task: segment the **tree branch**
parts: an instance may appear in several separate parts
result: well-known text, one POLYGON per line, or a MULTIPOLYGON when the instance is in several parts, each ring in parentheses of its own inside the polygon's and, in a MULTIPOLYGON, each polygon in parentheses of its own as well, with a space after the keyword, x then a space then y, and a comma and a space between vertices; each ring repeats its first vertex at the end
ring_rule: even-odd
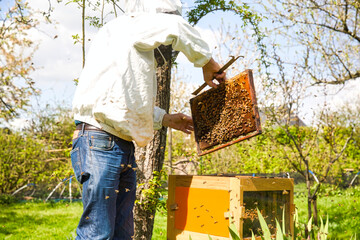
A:
POLYGON ((62 158, 53 158, 45 160, 44 161, 44 162, 59 161, 65 160, 66 161, 70 159, 68 158, 60 157, 62 158))
POLYGON ((325 181, 328 174, 332 165, 340 158, 347 147, 348 144, 351 139, 352 139, 354 131, 352 129, 350 137, 347 139, 342 149, 341 150, 334 159, 330 160, 325 172, 325 173, 320 182, 324 182, 325 181))
POLYGON ((45 150, 45 152, 60 152, 65 151, 69 151, 73 148, 69 148, 65 149, 55 149, 45 150))
POLYGON ((301 21, 293 19, 295 20, 292 20, 296 23, 308 25, 313 25, 326 28, 332 30, 336 32, 343 33, 350 36, 359 42, 360 42, 360 37, 349 31, 349 29, 345 30, 346 29, 339 29, 335 27, 327 25, 323 23, 310 22, 306 21, 301 21))
POLYGON ((319 183, 316 187, 316 188, 311 196, 311 199, 313 199, 315 198, 317 193, 319 189, 321 184, 325 181, 328 174, 332 165, 339 159, 345 150, 349 142, 352 138, 353 134, 353 130, 352 129, 350 137, 348 138, 341 151, 337 155, 334 159, 330 160, 324 175, 320 181, 319 179, 319 183))
POLYGON ((85 0, 83 0, 82 9, 82 52, 83 62, 82 66, 84 69, 85 63, 85 0))

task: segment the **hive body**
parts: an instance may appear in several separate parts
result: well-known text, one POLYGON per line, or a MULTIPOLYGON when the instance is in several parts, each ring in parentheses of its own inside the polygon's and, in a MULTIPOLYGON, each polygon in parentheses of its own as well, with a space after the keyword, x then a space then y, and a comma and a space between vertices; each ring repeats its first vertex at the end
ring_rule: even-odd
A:
POLYGON ((276 226, 275 217, 282 225, 282 218, 283 210, 285 210, 285 220, 286 232, 293 234, 293 213, 294 209, 293 200, 293 179, 283 178, 258 178, 246 176, 196 176, 170 175, 169 180, 168 213, 168 217, 167 240, 184 239, 208 240, 210 235, 213 240, 219 240, 232 239, 230 235, 228 227, 232 224, 236 226, 242 239, 251 239, 251 229, 256 235, 260 226, 257 213, 257 207, 264 217, 272 234, 275 234, 276 226))

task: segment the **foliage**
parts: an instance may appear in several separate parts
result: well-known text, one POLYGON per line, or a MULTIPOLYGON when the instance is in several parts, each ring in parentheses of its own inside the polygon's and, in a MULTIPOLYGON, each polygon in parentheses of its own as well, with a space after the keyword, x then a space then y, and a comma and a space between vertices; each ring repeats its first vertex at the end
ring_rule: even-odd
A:
POLYGON ((139 188, 141 189, 140 195, 140 199, 135 200, 135 204, 140 205, 144 209, 148 211, 161 210, 167 209, 166 208, 166 202, 164 198, 164 193, 165 195, 166 191, 163 186, 166 182, 164 179, 166 174, 164 171, 159 171, 161 172, 154 171, 153 176, 148 182, 139 184, 139 188), (148 186, 144 187, 145 183, 148 186))
MULTIPOLYGON (((325 106, 320 110, 316 120, 311 128, 304 128, 298 116, 304 100, 304 94, 307 88, 307 80, 303 81, 303 76, 306 72, 304 69, 286 64, 285 60, 281 59, 278 55, 275 47, 274 49, 273 56, 275 68, 279 77, 276 85, 271 86, 272 93, 264 103, 264 108, 267 119, 271 126, 275 126, 280 130, 279 135, 281 138, 276 137, 272 140, 275 147, 280 148, 284 158, 291 165, 294 170, 302 175, 307 183, 308 193, 308 220, 313 214, 315 223, 318 222, 316 207, 313 213, 311 205, 316 205, 316 200, 317 192, 321 184, 326 180, 333 170, 333 165, 341 161, 347 148, 352 142, 356 124, 347 122, 340 121, 341 117, 349 114, 341 110, 337 112, 332 110, 325 106), (315 189, 311 189, 311 182, 310 175, 311 171, 316 173, 320 179, 315 189), (294 70, 292 74, 287 73, 290 69, 294 70), (318 172, 313 171, 314 167, 318 167, 318 172), (313 163, 319 164, 317 166, 313 163)), ((351 115, 358 115, 356 113, 351 115)))
MULTIPOLYGON (((280 225, 276 218, 276 227, 277 231, 275 236, 271 235, 269 228, 266 222, 258 208, 257 212, 260 223, 262 233, 261 238, 265 240, 281 240, 288 239, 286 240, 297 239, 305 239, 300 235, 296 235, 294 239, 291 235, 285 233, 285 226, 280 225)), ((325 226, 321 217, 321 225, 319 229, 315 230, 312 226, 312 217, 306 226, 308 232, 309 232, 313 239, 326 240, 329 233, 328 230, 329 220, 328 217, 325 226)), ((229 229, 232 240, 240 240, 239 231, 234 224, 229 226, 229 229)), ((295 233, 297 231, 296 227, 300 224, 297 221, 297 212, 294 218, 295 229, 295 233)), ((252 233, 252 240, 256 240, 254 233, 252 233)), ((284 222, 284 217, 285 211, 283 211, 283 224, 284 222)), ((212 239, 209 235, 210 240, 212 239)))
MULTIPOLYGON (((261 224, 261 228, 263 233, 263 238, 266 240, 276 239, 277 240, 289 239, 289 240, 293 239, 292 236, 285 234, 284 227, 285 226, 281 227, 277 219, 276 222, 277 230, 275 238, 271 238, 270 232, 265 220, 262 215, 260 211, 258 209, 258 216, 261 224)), ((329 221, 328 217, 324 226, 321 216, 320 218, 321 220, 321 225, 319 229, 317 229, 313 228, 312 223, 312 217, 306 225, 307 231, 312 237, 311 239, 315 239, 326 240, 328 235, 328 227, 329 221)), ((295 213, 294 221, 295 227, 295 232, 298 232, 298 229, 296 229, 299 224, 297 221, 297 213, 295 213)), ((303 237, 298 235, 299 236, 295 235, 295 239, 303 239, 303 237)), ((254 234, 251 239, 255 239, 254 234)))
POLYGON ((1 145, 0 148, 0 167, 1 171, 0 178, 0 193, 12 193, 17 189, 27 184, 32 183, 40 186, 46 182, 48 187, 66 177, 70 176, 72 172, 69 153, 71 149, 71 138, 74 127, 73 121, 71 115, 67 109, 59 107, 53 110, 48 106, 37 113, 36 117, 31 120, 30 126, 21 133, 1 131, 0 136, 1 145))
POLYGON ((75 128, 73 120, 72 112, 66 107, 59 102, 58 106, 52 107, 47 105, 42 109, 37 112, 32 113, 33 117, 29 122, 29 127, 25 128, 24 131, 34 135, 39 142, 46 146, 46 156, 45 161, 51 163, 52 167, 52 172, 48 171, 50 175, 58 180, 60 180, 71 175, 72 173, 72 169, 70 159, 70 153, 72 145, 72 135, 75 128))
POLYGON ((8 204, 16 203, 17 201, 17 200, 14 196, 7 194, 0 194, 0 205, 10 205, 8 204))
MULTIPOLYGON (((265 240, 280 240, 289 239, 287 240, 296 239, 304 239, 303 237, 299 236, 295 236, 295 238, 294 239, 291 235, 285 234, 285 226, 280 226, 280 225, 277 219, 276 220, 276 229, 277 229, 275 237, 271 236, 269 228, 264 218, 259 210, 260 209, 257 209, 258 217, 260 222, 261 228, 262 233, 261 238, 265 240)), ((312 227, 312 218, 311 218, 307 225, 307 231, 311 233, 312 239, 326 240, 329 232, 328 231, 329 220, 328 217, 325 226, 322 219, 321 217, 321 225, 317 232, 312 227)), ((234 225, 231 225, 229 228, 232 239, 232 240, 236 240, 240 239, 240 237, 238 233, 238 231, 234 225)), ((295 217, 295 229, 298 224, 297 219, 297 217, 295 217)), ((254 233, 252 233, 252 240, 256 240, 254 233)), ((284 213, 283 216, 284 218, 284 213)))
POLYGON ((200 19, 209 14, 215 11, 232 12, 240 17, 243 23, 243 27, 248 24, 252 25, 253 35, 256 39, 257 46, 260 52, 260 58, 261 62, 265 68, 268 76, 269 76, 268 69, 270 67, 269 63, 267 59, 267 53, 266 46, 264 42, 265 35, 260 29, 259 25, 263 18, 257 13, 251 9, 247 3, 234 1, 232 0, 228 1, 222 0, 195 0, 195 7, 187 13, 188 21, 194 25, 196 25, 200 19))
POLYGON ((45 149, 44 145, 38 142, 32 135, 22 136, 18 133, 12 134, 7 134, 3 132, 0 132, 0 142, 2 143, 0 147, 0 167, 1 171, 0 180, 0 194, 13 192, 17 188, 29 183, 41 181, 46 177, 43 170, 46 166, 42 160, 45 153, 45 149))
MULTIPOLYGON (((359 198, 360 194, 360 190, 359 186, 346 189, 341 188, 334 185, 323 184, 319 193, 317 203, 319 211, 319 216, 325 219, 329 218, 328 229, 329 232, 328 239, 349 239, 356 234, 358 236, 360 233, 360 223, 358 220, 358 210, 360 206, 359 198)), ((298 237, 302 237, 305 238, 305 227, 309 221, 306 215, 307 201, 306 186, 303 184, 297 184, 295 187, 295 194, 294 202, 297 208, 298 216, 297 224, 298 232, 298 237)), ((321 229, 312 222, 311 228, 318 233, 321 229)))
MULTIPOLYGON (((291 126, 286 129, 280 128, 273 129, 275 135, 272 135, 275 144, 279 144, 283 149, 282 153, 283 158, 290 162, 293 168, 304 175, 306 170, 304 165, 299 158, 297 151, 293 151, 296 147, 293 142, 291 136, 293 136, 296 140, 297 145, 301 146, 302 154, 307 156, 309 163, 309 168, 319 176, 329 177, 326 174, 327 161, 333 157, 334 152, 329 145, 328 138, 328 133, 325 131, 318 132, 318 128, 308 127, 301 127, 291 126)), ((336 132, 332 132, 333 141, 337 142, 331 146, 343 147, 347 139, 351 136, 352 128, 338 127, 336 132)), ((333 172, 331 173, 332 177, 340 176, 344 169, 353 165, 349 163, 357 158, 347 158, 347 156, 342 156, 341 161, 332 163, 333 172), (344 165, 345 162, 349 164, 344 165)), ((348 146, 353 148, 355 143, 354 141, 350 141, 348 146)), ((354 154, 359 151, 355 151, 354 154)))
MULTIPOLYGON (((290 172, 291 177, 297 176, 292 172, 297 171, 289 160, 296 160, 296 153, 292 150, 290 137, 283 128, 276 126, 270 128, 263 128, 263 134, 251 139, 207 155, 200 157, 197 156, 195 147, 187 143, 194 140, 188 140, 181 134, 174 134, 174 146, 173 153, 177 153, 180 155, 176 159, 187 159, 191 162, 196 162, 199 164, 197 170, 199 174, 220 174, 224 173, 247 174, 253 173, 260 174, 267 173, 271 176, 278 176, 279 173, 290 172)), ((317 193, 318 203, 319 215, 323 216, 324 210, 329 209, 326 204, 323 204, 324 199, 339 194, 344 194, 341 198, 347 199, 348 196, 352 198, 357 196, 358 192, 344 191, 342 188, 348 186, 351 180, 358 171, 359 160, 358 156, 360 149, 356 140, 359 136, 358 132, 353 136, 353 140, 349 141, 347 147, 349 152, 345 151, 339 160, 331 165, 332 171, 329 172, 326 178, 323 177, 326 171, 326 164, 325 160, 332 156, 329 153, 329 134, 328 130, 317 131, 315 127, 303 127, 289 126, 287 130, 297 138, 299 144, 304 148, 309 160, 309 168, 322 180, 336 184, 330 188, 317 184, 311 179, 311 191, 317 193), (353 168, 355 173, 350 176, 344 170, 348 168, 353 168), (315 132, 317 137, 315 142, 313 138, 315 132)), ((342 147, 351 134, 352 128, 343 124, 338 124, 335 131, 331 131, 332 138, 336 138, 332 145, 334 147, 337 145, 342 147)), ((339 210, 340 212, 329 213, 329 229, 333 230, 333 225, 343 225, 332 216, 341 216, 353 211, 349 209, 343 212, 339 210)), ((307 202, 307 192, 302 189, 301 216, 304 217, 307 202)), ((359 228, 356 222, 351 222, 351 216, 348 220, 344 215, 343 221, 349 221, 349 224, 355 229, 359 228)), ((304 164, 295 165, 301 172, 305 171, 304 164)), ((333 204, 333 209, 337 208, 337 204, 333 204)), ((304 181, 303 174, 300 181, 304 181)), ((357 208, 356 203, 352 207, 357 208)), ((301 219, 301 222, 308 221, 301 219)), ((313 229, 318 229, 315 225, 313 229)), ((301 233, 305 233, 304 228, 301 233)))
MULTIPOLYGON (((288 172, 292 175, 296 170, 287 157, 293 159, 297 158, 292 155, 290 146, 289 137, 284 130, 278 127, 264 127, 262 134, 251 139, 201 157, 197 156, 193 138, 187 138, 184 134, 174 131, 173 134, 173 152, 172 150, 174 168, 177 168, 174 164, 180 161, 187 164, 196 170, 198 174, 214 174, 227 173, 248 174, 252 173, 259 174, 276 174, 288 172), (192 165, 196 166, 195 169, 192 165)), ((356 173, 358 170, 360 150, 358 146, 358 141, 355 140, 360 135, 354 135, 354 139, 348 143, 348 147, 341 159, 332 165, 332 172, 329 173, 327 180, 339 184, 349 184, 345 170, 352 167, 356 173)), ((312 146, 310 153, 310 169, 317 175, 321 175, 324 171, 324 160, 328 149, 325 148, 327 142, 320 134, 315 146, 312 146)), ((290 127, 289 131, 298 137, 301 143, 310 142, 312 134, 316 130, 312 127, 290 127)), ((338 136, 339 140, 337 144, 342 145, 351 133, 350 128, 341 128, 341 135, 338 136)), ((304 171, 303 165, 300 165, 302 171, 304 171)))
POLYGON ((6 12, 2 12, 0 8, 0 19, 1 23, 0 28, 0 98, 0 118, 9 121, 18 115, 19 110, 24 109, 28 106, 30 96, 31 96, 40 92, 34 88, 34 82, 29 75, 34 69, 32 61, 33 53, 36 48, 35 44, 28 38, 28 31, 36 27, 37 23, 31 16, 31 10, 28 5, 21 0, 16 0, 13 7, 6 12))
POLYGON ((62 103, 60 103, 56 106, 52 106, 48 104, 44 107, 30 114, 34 117, 28 121, 28 126, 24 127, 24 132, 30 133, 36 136, 40 140, 50 144, 48 145, 50 149, 59 149, 63 148, 69 150, 68 148, 71 148, 72 134, 75 129, 72 113, 68 107, 62 103))
POLYGON ((237 230, 235 225, 233 224, 232 223, 229 227, 229 231, 231 236, 233 240, 240 240, 240 237, 238 233, 238 230, 237 230))
POLYGON ((270 240, 271 238, 271 236, 270 231, 264 218, 260 212, 258 208, 257 210, 258 216, 260 223, 261 228, 263 233, 263 237, 267 240, 270 240))
POLYGON ((188 21, 195 25, 199 22, 199 20, 208 14, 217 11, 233 11, 235 14, 240 15, 245 25, 250 22, 251 23, 253 22, 257 24, 262 19, 258 15, 251 11, 250 10, 248 4, 244 3, 240 6, 234 1, 229 1, 227 2, 223 0, 196 0, 195 2, 196 6, 192 10, 187 13, 188 21))

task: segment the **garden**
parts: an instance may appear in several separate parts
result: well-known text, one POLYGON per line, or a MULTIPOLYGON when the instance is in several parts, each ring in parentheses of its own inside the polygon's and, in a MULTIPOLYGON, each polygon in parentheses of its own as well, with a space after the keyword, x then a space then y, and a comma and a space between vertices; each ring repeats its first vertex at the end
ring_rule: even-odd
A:
MULTIPOLYGON (((82 211, 82 206, 81 201, 77 200, 70 203, 69 199, 59 201, 51 200, 46 203, 42 200, 18 201, 13 198, 9 198, 1 197, 0 224, 0 239, 75 239, 75 230, 82 211)), ((327 239, 357 239, 360 233, 360 222, 359 215, 360 203, 359 199, 360 195, 360 188, 357 186, 347 189, 340 189, 332 185, 328 185, 323 188, 318 201, 319 214, 325 223, 327 217, 329 223, 327 239)), ((299 235, 294 239, 306 239, 303 235, 305 226, 307 226, 306 197, 306 188, 303 183, 295 185, 295 203, 298 213, 299 235)), ((152 239, 157 240, 166 240, 166 227, 167 217, 165 209, 160 209, 155 216, 155 222, 152 239)), ((313 225, 314 232, 318 232, 320 228, 313 225)))
MULTIPOLYGON (((226 71, 229 79, 247 69, 252 69, 257 102, 250 103, 259 111, 261 127, 258 135, 209 154, 199 156, 194 135, 186 135, 166 127, 154 132, 154 138, 145 148, 136 148, 135 155, 138 165, 136 200, 134 209, 135 233, 134 239, 167 239, 168 227, 168 213, 178 206, 168 207, 170 175, 207 176, 243 176, 269 178, 294 179, 294 208, 290 211, 294 219, 294 239, 358 239, 360 234, 360 179, 360 107, 359 82, 360 72, 359 1, 253 0, 248 1, 202 0, 183 0, 185 21, 197 28, 212 50, 213 58, 224 64, 232 56, 238 56, 238 60, 226 71)), ((123 14, 121 0, 78 0, 58 1, 12 0, 0 2, 0 239, 75 239, 76 227, 82 212, 82 187, 74 177, 70 156, 72 137, 75 128, 70 103, 77 85, 81 68, 85 65, 88 46, 94 38, 94 34, 106 23, 123 14)), ((191 92, 203 83, 202 73, 189 66, 186 58, 176 53, 170 46, 159 46, 154 54, 157 65, 157 98, 155 104, 170 113, 192 114, 190 108, 191 92)), ((280 223, 276 228, 276 239, 288 239, 292 237, 280 223)), ((252 233, 267 239, 271 238, 266 226, 262 225, 252 233)), ((229 229, 233 239, 238 239, 239 229, 230 224, 229 229)), ((261 225, 262 214, 256 214, 261 225)))
MULTIPOLYGON (((311 186, 310 191, 317 191, 316 195, 318 223, 312 218, 309 226, 308 211, 308 192, 305 176, 291 169, 292 165, 284 157, 284 152, 274 148, 273 138, 278 138, 282 142, 286 142, 286 137, 280 129, 268 131, 264 130, 264 134, 209 155, 198 157, 192 139, 179 132, 172 132, 172 169, 168 161, 147 192, 142 193, 156 205, 155 221, 152 234, 152 239, 166 239, 167 229, 167 210, 166 206, 167 194, 167 174, 212 175, 222 173, 231 173, 243 175, 271 177, 293 177, 295 182, 294 199, 297 215, 295 222, 297 231, 296 239, 306 239, 305 234, 319 234, 321 222, 328 222, 327 239, 355 239, 359 235, 360 223, 359 214, 360 205, 359 201, 360 191, 357 166, 359 158, 358 138, 354 137, 341 159, 333 164, 325 180, 321 180, 325 162, 323 158, 318 157, 319 161, 313 160, 311 164, 312 174, 310 180, 311 186)), ((67 134, 44 135, 34 132, 39 128, 33 127, 28 130, 28 137, 17 133, 3 132, 0 136, 3 143, 0 153, 3 159, 9 159, 1 162, 2 175, 1 180, 3 189, 0 199, 1 208, 0 213, 0 239, 74 239, 77 224, 82 212, 82 208, 80 186, 75 179, 69 179, 72 173, 68 157, 69 151, 51 151, 42 142, 51 142, 60 149, 67 147, 69 139, 67 134), (19 147, 9 152, 9 147, 15 144, 19 147), (25 159, 36 159, 39 161, 25 161, 25 159), (44 136, 52 138, 44 141, 44 136), (37 184, 27 184, 32 182, 37 184)), ((71 121, 61 109, 56 109, 58 113, 46 118, 47 127, 61 116, 63 124, 54 124, 52 129, 63 128, 60 132, 67 133, 66 127, 73 128, 71 121)), ((327 153, 319 150, 317 154, 321 155, 327 153)), ((340 133, 345 134, 347 129, 342 129, 340 133)), ((170 157, 167 146, 166 157, 170 157)), ((346 140, 343 134, 341 139, 346 140)), ((321 146, 317 149, 326 149, 321 146)))

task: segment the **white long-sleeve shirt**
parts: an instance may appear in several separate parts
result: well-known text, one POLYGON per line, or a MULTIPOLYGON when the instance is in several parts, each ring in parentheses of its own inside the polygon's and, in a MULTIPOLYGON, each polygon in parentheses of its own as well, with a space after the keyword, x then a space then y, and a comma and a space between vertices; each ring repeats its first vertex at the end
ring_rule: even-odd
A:
POLYGON ((171 44, 174 50, 182 52, 195 67, 202 67, 210 60, 211 54, 208 44, 202 39, 198 31, 191 26, 180 16, 158 13, 141 13, 141 14, 121 16, 111 21, 101 28, 93 41, 87 57, 87 61, 80 77, 73 101, 73 110, 75 119, 92 125, 128 141, 135 141, 138 146, 145 146, 153 137, 153 130, 161 129, 163 116, 167 113, 164 110, 154 106, 157 90, 157 83, 155 73, 156 64, 153 50, 162 44, 167 45, 171 44))

